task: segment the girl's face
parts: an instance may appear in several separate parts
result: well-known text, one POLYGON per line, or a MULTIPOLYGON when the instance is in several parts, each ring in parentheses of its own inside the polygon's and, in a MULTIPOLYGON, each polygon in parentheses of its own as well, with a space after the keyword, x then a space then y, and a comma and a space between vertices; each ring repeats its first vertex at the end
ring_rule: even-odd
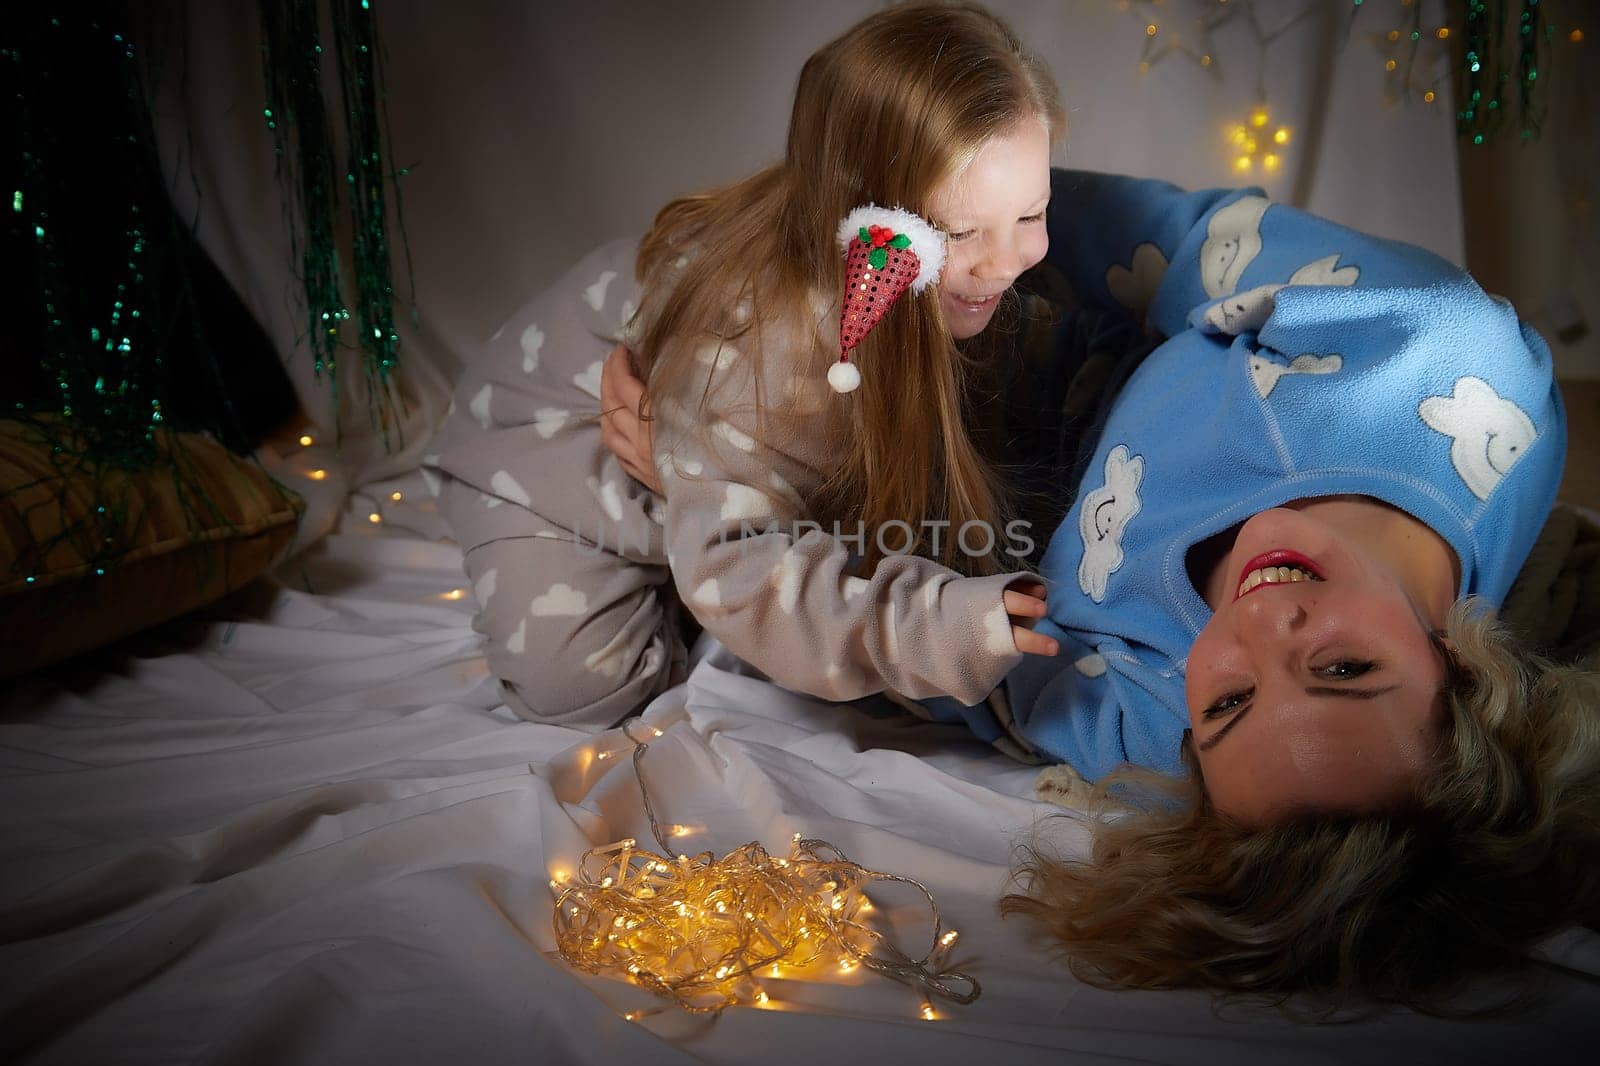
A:
POLYGON ((1330 502, 1301 501, 1306 506, 1265 511, 1247 521, 1205 591, 1215 613, 1190 650, 1185 679, 1191 732, 1209 797, 1219 811, 1252 823, 1295 812, 1371 810, 1401 799, 1429 763, 1443 715, 1444 664, 1429 639, 1428 614, 1436 614, 1454 593, 1448 570, 1413 562, 1417 555, 1362 542, 1359 511, 1330 502))
POLYGON ((944 316, 953 336, 959 340, 975 336, 988 326, 1002 295, 1022 272, 1040 261, 1049 247, 1044 216, 1050 193, 1050 138, 1044 123, 1029 119, 987 142, 964 171, 938 188, 929 202, 934 223, 948 235, 946 258, 938 289, 944 316))

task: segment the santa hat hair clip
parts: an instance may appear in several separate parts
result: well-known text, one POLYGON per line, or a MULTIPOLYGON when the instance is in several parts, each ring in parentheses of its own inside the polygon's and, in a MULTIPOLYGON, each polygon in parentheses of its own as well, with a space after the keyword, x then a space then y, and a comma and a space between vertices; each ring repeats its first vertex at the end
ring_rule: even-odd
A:
POLYGON ((869 204, 853 209, 839 225, 838 240, 846 254, 845 288, 840 327, 840 360, 829 369, 827 380, 835 392, 848 393, 860 386, 860 370, 849 361, 849 354, 881 320, 891 306, 907 290, 919 294, 939 277, 944 262, 945 242, 943 235, 925 220, 908 211, 869 204))

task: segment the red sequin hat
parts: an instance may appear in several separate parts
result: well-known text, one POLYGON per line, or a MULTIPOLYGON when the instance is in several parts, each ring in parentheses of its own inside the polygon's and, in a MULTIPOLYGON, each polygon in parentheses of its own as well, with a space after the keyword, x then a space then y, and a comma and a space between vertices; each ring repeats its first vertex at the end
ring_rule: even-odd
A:
POLYGON ((859 369, 849 361, 849 354, 907 289, 918 294, 939 278, 945 255, 945 236, 920 217, 908 211, 869 204, 853 209, 839 225, 838 240, 846 254, 843 302, 840 327, 841 358, 828 371, 829 384, 838 393, 848 393, 860 385, 859 369))

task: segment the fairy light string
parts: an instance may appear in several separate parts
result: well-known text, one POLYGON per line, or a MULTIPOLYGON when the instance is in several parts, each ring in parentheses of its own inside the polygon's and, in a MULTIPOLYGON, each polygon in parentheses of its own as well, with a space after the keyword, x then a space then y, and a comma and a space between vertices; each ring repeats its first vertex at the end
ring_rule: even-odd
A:
MULTIPOLYGON (((646 815, 659 852, 641 848, 633 837, 586 850, 571 877, 551 879, 555 902, 552 922, 559 955, 578 970, 627 980, 693 1014, 716 1014, 732 1006, 764 1007, 773 1002, 761 979, 824 964, 848 974, 859 966, 917 989, 923 1019, 935 1018, 930 996, 968 1005, 982 993, 977 979, 946 965, 959 935, 944 925, 930 890, 914 879, 869 869, 850 860, 830 842, 795 834, 787 856, 774 856, 754 840, 718 858, 710 851, 681 855, 668 841, 676 826, 664 827, 656 816, 640 765, 649 743, 634 733, 635 719, 621 727, 633 747, 633 763, 646 815), (906 884, 920 893, 928 906, 932 931, 930 947, 918 957, 908 955, 874 928, 868 916, 876 910, 865 892, 872 884, 906 884)), ((629 1013, 630 1020, 665 1008, 629 1013)))

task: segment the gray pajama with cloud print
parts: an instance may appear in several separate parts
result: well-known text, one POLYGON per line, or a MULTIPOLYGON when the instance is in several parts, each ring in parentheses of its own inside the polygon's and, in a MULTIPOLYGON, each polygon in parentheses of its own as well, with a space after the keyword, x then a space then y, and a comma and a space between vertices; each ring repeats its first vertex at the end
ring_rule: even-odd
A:
POLYGON ((665 499, 632 479, 600 441, 600 367, 641 301, 633 275, 634 241, 600 247, 514 316, 466 371, 424 472, 458 541, 479 609, 473 626, 487 637, 488 660, 514 710, 525 717, 591 730, 607 729, 686 676, 684 607, 733 653, 785 688, 831 700, 854 700, 880 691, 913 699, 946 694, 970 705, 983 700, 1019 659, 1002 599, 1004 588, 1033 571, 969 578, 921 556, 890 556, 867 580, 853 574, 852 542, 808 522, 803 498, 851 443, 842 419, 847 401, 828 390, 825 370, 837 356, 839 298, 819 295, 796 321, 762 322, 762 420, 754 414, 755 376, 748 332, 732 343, 694 338, 696 372, 679 395, 656 396, 656 459, 665 499))

